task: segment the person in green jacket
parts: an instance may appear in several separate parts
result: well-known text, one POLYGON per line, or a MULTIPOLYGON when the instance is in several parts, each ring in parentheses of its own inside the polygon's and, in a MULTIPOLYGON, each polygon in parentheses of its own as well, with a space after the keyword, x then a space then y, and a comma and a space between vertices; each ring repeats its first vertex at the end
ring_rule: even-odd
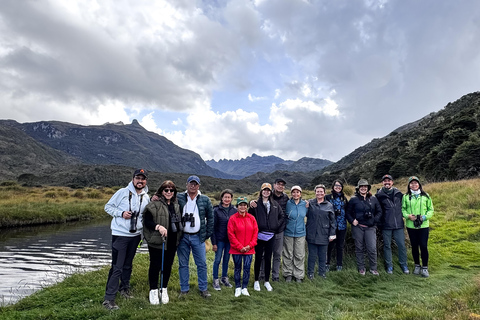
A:
POLYGON ((412 255, 414 260, 415 266, 413 274, 425 277, 429 277, 428 266, 428 258, 429 258, 427 245, 429 234, 429 220, 432 218, 434 210, 431 198, 423 189, 418 178, 415 176, 409 177, 408 186, 408 192, 403 196, 402 203, 402 214, 406 221, 406 225, 412 249, 412 255), (420 264, 419 250, 420 248, 422 263, 422 267, 420 264))

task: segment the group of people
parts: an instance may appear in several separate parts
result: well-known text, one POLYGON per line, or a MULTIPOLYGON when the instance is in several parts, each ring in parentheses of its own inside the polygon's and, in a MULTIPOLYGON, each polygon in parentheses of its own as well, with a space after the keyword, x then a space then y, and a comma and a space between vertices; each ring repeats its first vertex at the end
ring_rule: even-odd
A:
POLYGON ((126 299, 131 297, 129 281, 131 276, 133 259, 142 234, 147 242, 150 258, 148 277, 150 288, 149 299, 151 304, 169 303, 168 285, 175 255, 178 256, 181 298, 189 293, 189 261, 191 252, 197 268, 198 287, 203 298, 212 296, 208 291, 206 253, 205 241, 210 238, 215 256, 212 275, 214 290, 221 290, 222 286, 231 287, 228 276, 228 268, 231 254, 234 264, 235 297, 250 295, 247 288, 254 254, 254 291, 261 291, 260 280, 267 291, 274 290, 269 280, 279 281, 281 264, 285 282, 302 282, 305 277, 305 260, 308 253, 306 277, 314 280, 316 264, 318 264, 317 274, 325 279, 330 267, 332 252, 336 249, 336 271, 343 270, 343 254, 348 222, 354 239, 357 268, 360 275, 366 275, 365 252, 368 258, 370 274, 379 275, 377 267, 377 227, 382 231, 386 273, 393 274, 392 249, 392 238, 398 247, 398 259, 402 273, 410 273, 407 263, 404 228, 406 224, 411 245, 414 264, 413 273, 428 278, 428 251, 429 221, 433 215, 432 199, 423 189, 418 178, 414 176, 409 178, 406 195, 393 186, 393 178, 388 174, 382 177, 383 187, 374 195, 370 192, 371 186, 365 178, 358 181, 354 195, 348 200, 343 191, 343 182, 335 180, 328 196, 325 185, 315 185, 315 198, 307 201, 302 198, 302 188, 298 186, 291 187, 291 198, 285 192, 286 180, 276 179, 273 186, 269 183, 262 183, 258 199, 250 201, 245 197, 239 197, 234 201, 233 190, 222 190, 220 203, 214 207, 208 197, 200 193, 200 177, 190 176, 187 180, 185 192, 179 193, 173 181, 164 181, 151 200, 148 195, 147 171, 138 169, 127 187, 117 191, 105 206, 105 211, 112 216, 112 263, 107 282, 103 306, 108 309, 118 309, 115 298, 117 292, 126 299), (219 277, 220 264, 223 268, 219 277))

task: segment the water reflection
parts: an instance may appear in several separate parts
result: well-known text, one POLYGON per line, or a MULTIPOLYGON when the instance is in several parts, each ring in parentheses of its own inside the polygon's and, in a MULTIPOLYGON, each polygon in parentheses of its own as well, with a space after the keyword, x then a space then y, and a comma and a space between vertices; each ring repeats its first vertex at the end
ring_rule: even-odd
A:
MULTIPOLYGON (((18 228, 9 230, 1 230, 0 235, 0 284, 0 305, 4 305, 14 303, 24 297, 44 287, 63 280, 67 276, 73 273, 93 270, 110 263, 111 247, 110 219, 92 222, 82 222, 48 226, 18 228)), ((147 252, 146 248, 142 247, 138 252, 147 252)))

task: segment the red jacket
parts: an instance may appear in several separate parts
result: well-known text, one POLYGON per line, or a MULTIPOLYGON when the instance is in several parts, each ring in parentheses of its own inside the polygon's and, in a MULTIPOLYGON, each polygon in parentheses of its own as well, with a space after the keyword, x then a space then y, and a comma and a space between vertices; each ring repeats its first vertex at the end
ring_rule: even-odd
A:
POLYGON ((229 254, 241 254, 250 255, 255 253, 255 246, 257 245, 258 227, 257 223, 255 219, 251 214, 247 213, 244 218, 239 212, 230 217, 228 224, 228 236, 230 243, 230 247, 229 254), (251 249, 247 252, 241 252, 240 250, 246 246, 249 245, 251 249))

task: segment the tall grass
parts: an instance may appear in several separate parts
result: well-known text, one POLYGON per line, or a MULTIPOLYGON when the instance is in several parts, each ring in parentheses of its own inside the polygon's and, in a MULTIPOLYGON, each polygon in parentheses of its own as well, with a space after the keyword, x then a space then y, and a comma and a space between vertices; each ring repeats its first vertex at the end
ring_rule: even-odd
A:
MULTIPOLYGON (((397 267, 391 276, 382 271, 378 277, 371 275, 359 276, 356 270, 354 255, 349 254, 345 257, 344 272, 328 272, 326 280, 319 278, 299 284, 281 281, 272 283, 274 290, 268 293, 263 287, 261 292, 253 292, 253 272, 249 287, 251 296, 235 298, 233 289, 225 288, 218 292, 211 289, 211 273, 214 256, 208 245, 207 260, 209 275, 209 289, 213 296, 205 301, 198 293, 196 269, 192 258, 190 266, 190 292, 185 299, 179 299, 178 265, 176 260, 169 286, 170 303, 166 305, 151 306, 148 301, 148 255, 140 254, 135 258, 131 284, 135 298, 130 300, 116 298, 121 310, 110 312, 101 307, 108 268, 85 274, 77 274, 56 285, 38 292, 12 306, 0 308, 0 318, 7 319, 314 319, 478 319, 480 312, 480 254, 479 229, 480 221, 479 208, 475 199, 480 197, 480 179, 472 180, 425 185, 425 190, 432 196, 435 209, 435 214, 431 222, 431 234, 429 242, 430 260, 430 278, 423 278, 412 275, 403 275, 397 267)), ((233 281, 233 263, 230 262, 229 276, 233 281)), ((409 252, 409 263, 412 268, 412 260, 409 252)), ((383 264, 380 253, 378 264, 383 264)))

